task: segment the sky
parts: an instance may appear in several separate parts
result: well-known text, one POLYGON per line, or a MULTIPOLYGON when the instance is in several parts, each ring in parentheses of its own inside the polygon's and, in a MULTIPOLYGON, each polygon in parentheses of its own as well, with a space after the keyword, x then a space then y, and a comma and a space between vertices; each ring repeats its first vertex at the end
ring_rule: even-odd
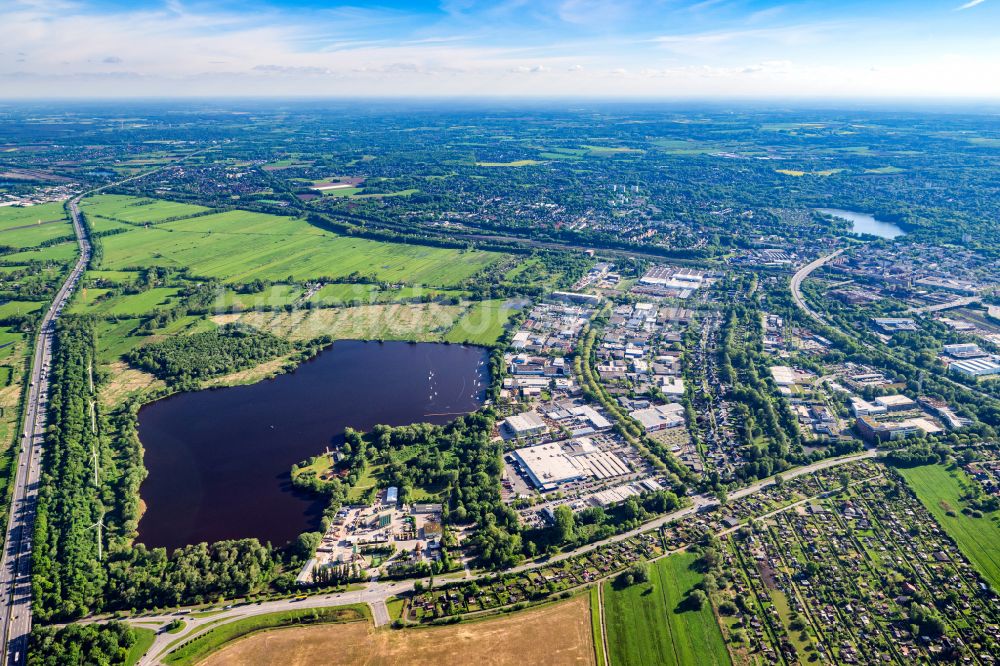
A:
POLYGON ((561 97, 625 99, 841 98, 846 99, 1000 99, 1000 0, 464 0, 352 2, 305 0, 0 0, 0 98, 273 96, 348 97, 561 97))

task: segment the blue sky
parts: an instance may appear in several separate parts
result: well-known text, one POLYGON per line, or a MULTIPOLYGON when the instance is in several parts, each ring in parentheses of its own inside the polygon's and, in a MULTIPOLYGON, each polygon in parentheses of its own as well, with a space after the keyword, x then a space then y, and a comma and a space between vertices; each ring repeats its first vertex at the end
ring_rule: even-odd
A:
POLYGON ((710 0, 469 0, 353 2, 344 4, 317 0, 168 0, 164 2, 109 0, 0 0, 0 97, 99 96, 309 95, 314 96, 556 96, 630 98, 1000 98, 1000 0, 826 1, 710 0))

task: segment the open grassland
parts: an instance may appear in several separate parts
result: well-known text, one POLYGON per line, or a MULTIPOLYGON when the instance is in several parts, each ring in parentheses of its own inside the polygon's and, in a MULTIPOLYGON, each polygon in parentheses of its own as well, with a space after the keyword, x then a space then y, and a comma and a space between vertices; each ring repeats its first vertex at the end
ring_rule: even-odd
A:
POLYGON ((608 156, 620 154, 637 153, 644 153, 644 150, 634 148, 618 146, 607 146, 585 145, 581 147, 585 149, 592 155, 599 156, 608 156))
POLYGON ((33 247, 56 238, 72 236, 73 231, 61 203, 48 203, 27 207, 16 207, 10 206, 0 207, 0 246, 19 248, 33 247))
POLYGON ((0 304, 0 319, 5 319, 9 317, 28 314, 40 311, 44 303, 33 301, 26 301, 12 300, 0 304))
POLYGON ((289 278, 296 281, 324 278, 333 280, 357 273, 387 281, 452 287, 501 257, 496 253, 383 242, 340 236, 320 229, 300 219, 242 211, 230 211, 161 224, 103 238, 102 269, 121 270, 137 267, 159 266, 190 269, 191 275, 231 282, 243 282, 255 279, 277 281, 289 278))
POLYGON ((688 591, 702 579, 702 575, 690 568, 696 556, 686 553, 680 553, 662 559, 650 566, 650 582, 618 589, 611 583, 605 583, 605 614, 611 663, 620 666, 656 664, 661 665, 692 665, 731 664, 730 658, 712 610, 708 605, 699 610, 684 610, 683 602, 688 591))
POLYGON ((591 632, 594 645, 595 657, 597 666, 606 666, 605 649, 603 634, 603 629, 601 619, 601 606, 600 585, 596 585, 590 589, 589 595, 591 623, 591 632))
POLYGON ((41 262, 71 263, 78 257, 78 246, 74 240, 48 246, 39 248, 29 248, 19 252, 0 256, 0 261, 7 265, 22 264, 34 261, 41 262))
POLYGON ((206 666, 231 666, 246 664, 280 664, 284 666, 311 666, 317 664, 336 664, 344 666, 389 666, 399 664, 435 664, 439 666, 466 666, 471 664, 497 666, 563 666, 595 664, 588 595, 581 595, 573 599, 496 618, 450 626, 399 630, 375 630, 368 622, 286 629, 256 635, 226 647, 204 662, 206 666))
POLYGON ((157 287, 135 294, 129 294, 106 298, 108 290, 91 288, 79 290, 75 295, 69 311, 75 314, 89 314, 102 317, 111 316, 135 316, 167 308, 174 304, 177 295, 180 290, 176 288, 157 287))
POLYGON ((132 666, 137 663, 142 656, 149 650, 155 640, 156 634, 155 630, 138 627, 132 627, 136 634, 136 641, 127 653, 125 661, 125 666, 132 666))
POLYGON ((157 223, 165 220, 191 216, 207 212, 211 209, 196 205, 157 199, 153 199, 123 195, 103 194, 84 199, 81 203, 81 209, 90 218, 97 216, 113 220, 117 220, 133 224, 157 223))
POLYGON ((466 292, 455 290, 446 290, 421 287, 405 287, 385 289, 381 289, 376 285, 348 283, 333 283, 324 285, 308 300, 315 305, 371 304, 410 301, 424 298, 455 297, 462 297, 466 292))
POLYGON ((961 469, 950 470, 940 465, 929 465, 898 470, 923 504, 952 539, 995 589, 1000 590, 1000 511, 985 515, 981 518, 974 518, 961 512, 968 505, 962 500, 963 486, 970 486, 974 483, 961 469))
MULTIPOLYGON (((256 633, 283 627, 293 627, 299 625, 334 623, 357 623, 363 626, 368 626, 368 622, 361 622, 369 618, 368 606, 358 605, 331 608, 295 610, 251 616, 234 622, 221 624, 199 637, 174 650, 164 659, 165 663, 175 666, 197 664, 226 644, 256 633)), ((259 663, 254 660, 247 663, 259 663)), ((214 663, 211 659, 207 663, 214 663)))
POLYGON ((424 304, 391 304, 322 309, 301 310, 290 312, 253 312, 219 315, 211 319, 218 325, 237 321, 291 340, 308 340, 327 335, 337 339, 364 339, 438 341, 451 329, 464 310, 463 306, 456 306, 428 303, 424 304))
POLYGON ((449 332, 444 336, 445 340, 450 342, 489 345, 495 345, 498 339, 504 332, 505 326, 511 315, 515 312, 504 299, 475 302, 449 332))
MULTIPOLYGON (((28 336, 7 327, 0 327, 0 364, 0 374, 3 380, 0 384, 0 452, 6 453, 7 449, 14 440, 14 434, 19 417, 18 407, 20 400, 22 385, 22 379, 26 370, 29 345, 28 336)), ((0 476, 0 488, 5 487, 6 479, 0 476)), ((0 465, 4 475, 7 471, 6 465, 0 465)), ((6 462, 6 457, 2 456, 0 461, 6 462)))
POLYGON ((132 368, 123 361, 112 361, 107 367, 109 380, 101 385, 99 396, 102 404, 106 406, 114 406, 123 402, 129 397, 165 387, 165 382, 146 372, 132 368))
POLYGON ((272 285, 257 293, 238 293, 230 289, 221 292, 212 305, 213 309, 219 312, 238 310, 249 310, 270 307, 283 307, 294 303, 304 294, 304 290, 301 286, 295 285, 277 284, 272 285))

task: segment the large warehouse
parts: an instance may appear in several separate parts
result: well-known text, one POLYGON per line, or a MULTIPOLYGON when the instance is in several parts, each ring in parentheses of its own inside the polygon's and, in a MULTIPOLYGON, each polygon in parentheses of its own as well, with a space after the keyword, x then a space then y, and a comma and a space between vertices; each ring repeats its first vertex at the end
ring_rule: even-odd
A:
POLYGON ((552 490, 563 484, 590 478, 605 479, 628 474, 630 470, 625 462, 614 453, 603 451, 592 443, 590 439, 582 437, 570 441, 544 444, 518 449, 511 454, 536 488, 543 491, 552 490))

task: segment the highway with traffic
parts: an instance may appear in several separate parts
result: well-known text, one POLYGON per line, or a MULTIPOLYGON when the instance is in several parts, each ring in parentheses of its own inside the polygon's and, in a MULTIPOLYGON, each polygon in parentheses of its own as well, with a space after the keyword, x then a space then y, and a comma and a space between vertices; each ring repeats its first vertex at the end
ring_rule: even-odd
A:
POLYGON ((90 259, 91 246, 80 220, 78 205, 81 195, 68 202, 68 206, 80 250, 79 258, 41 321, 31 362, 20 450, 14 476, 12 496, 0 571, 0 621, 2 625, 3 652, 6 664, 20 664, 26 661, 27 644, 32 625, 31 552, 37 497, 39 490, 52 350, 56 320, 69 300, 90 259))

